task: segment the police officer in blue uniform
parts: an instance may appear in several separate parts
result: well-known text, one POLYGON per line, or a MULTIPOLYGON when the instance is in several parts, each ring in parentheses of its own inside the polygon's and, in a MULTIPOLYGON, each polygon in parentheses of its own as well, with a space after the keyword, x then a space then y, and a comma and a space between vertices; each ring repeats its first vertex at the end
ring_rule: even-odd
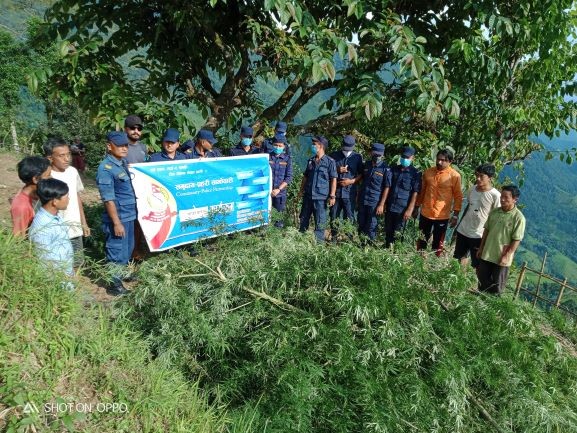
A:
POLYGON ((180 144, 179 140, 180 134, 178 130, 174 128, 170 128, 165 131, 163 136, 162 143, 163 151, 155 153, 150 156, 149 161, 150 162, 172 161, 177 160, 185 160, 187 159, 186 155, 178 151, 180 144))
MULTIPOLYGON (((274 137, 279 136, 277 135, 282 135, 286 137, 287 127, 287 122, 277 121, 274 133, 276 134, 272 137, 266 138, 263 142, 261 148, 263 153, 269 153, 273 151, 274 137)), ((290 151, 290 145, 287 140, 284 152, 285 153, 290 156, 291 152, 290 151)))
MULTIPOLYGON (((272 205, 278 212, 283 213, 286 208, 286 203, 287 195, 286 190, 292 179, 292 163, 290 155, 285 153, 285 147, 287 143, 286 139, 284 135, 275 135, 273 145, 273 150, 269 155, 269 162, 272 172, 272 205)), ((281 219, 274 222, 275 227, 281 228, 284 227, 284 221, 281 219)))
POLYGON ((325 238, 324 232, 327 220, 327 201, 330 208, 335 204, 337 179, 336 164, 334 160, 324 153, 328 145, 328 140, 323 136, 318 136, 313 138, 311 149, 314 156, 308 160, 301 184, 299 196, 303 197, 300 215, 300 231, 304 232, 308 229, 311 215, 314 215, 315 227, 315 236, 318 242, 324 242, 325 238))
POLYGON ((361 155, 353 150, 355 146, 355 139, 353 135, 348 135, 343 138, 341 150, 332 153, 330 157, 334 159, 336 164, 338 178, 337 179, 336 200, 335 205, 330 209, 332 241, 335 241, 338 233, 338 220, 342 213, 343 219, 353 222, 357 189, 356 186, 362 180, 363 164, 363 160, 361 155))
POLYGON ((376 238, 378 222, 376 210, 378 205, 382 203, 384 206, 391 181, 391 171, 383 158, 385 146, 379 143, 374 143, 371 148, 371 160, 366 161, 363 170, 363 182, 359 192, 359 203, 358 220, 359 234, 366 235, 372 242, 376 238))
POLYGON ((197 134, 196 141, 188 140, 181 146, 181 151, 186 155, 187 159, 214 158, 223 156, 219 149, 215 148, 214 146, 217 142, 212 131, 203 129, 201 129, 197 134))
POLYGON ((395 241, 395 234, 402 230, 407 222, 412 216, 416 202, 417 196, 421 189, 421 174, 412 164, 415 153, 415 149, 411 147, 403 147, 400 157, 399 163, 391 168, 392 176, 391 184, 386 205, 387 209, 385 217, 386 247, 388 247, 395 241))
POLYGON ((134 223, 137 215, 136 198, 125 158, 128 153, 128 136, 123 132, 114 132, 107 133, 107 148, 108 154, 98 167, 96 181, 105 209, 103 216, 103 230, 106 242, 105 247, 107 261, 115 265, 115 270, 112 282, 106 290, 109 295, 118 296, 128 292, 122 284, 121 267, 125 267, 128 263, 134 248, 134 223))
POLYGON ((252 127, 246 126, 241 127, 240 142, 233 148, 229 152, 230 156, 242 156, 254 154, 261 153, 260 149, 252 145, 253 138, 254 132, 252 127))

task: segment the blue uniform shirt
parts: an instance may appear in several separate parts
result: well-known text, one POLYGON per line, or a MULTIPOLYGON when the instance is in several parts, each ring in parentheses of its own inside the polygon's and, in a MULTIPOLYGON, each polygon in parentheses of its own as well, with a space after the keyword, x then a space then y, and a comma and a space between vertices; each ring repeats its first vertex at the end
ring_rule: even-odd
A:
MULTIPOLYGON (((201 158, 201 156, 197 151, 195 146, 192 147, 185 152, 186 159, 197 159, 201 158)), ((204 154, 204 158, 209 158, 222 157, 222 154, 219 149, 213 147, 210 151, 205 151, 204 154)))
POLYGON ((421 183, 422 179, 421 174, 414 166, 404 167, 400 165, 395 165, 391 170, 392 176, 391 185, 387 200, 387 211, 395 213, 401 213, 405 211, 413 193, 419 193, 421 189, 421 183))
POLYGON ((247 152, 242 144, 239 143, 238 145, 233 148, 231 148, 229 152, 230 156, 242 156, 256 154, 261 153, 261 151, 258 147, 250 146, 248 152, 247 152))
MULTIPOLYGON (((269 162, 272 172, 272 180, 273 184, 272 188, 275 189, 279 187, 283 182, 287 182, 287 186, 292 180, 292 164, 291 157, 285 153, 278 155, 273 152, 269 153, 269 162)), ((278 197, 286 196, 286 188, 283 188, 277 196, 278 197)))
POLYGON ((360 205, 377 206, 383 191, 386 187, 390 187, 391 181, 391 171, 387 164, 383 161, 381 161, 374 166, 372 161, 367 161, 364 166, 363 171, 363 182, 360 191, 360 205))
POLYGON ((166 152, 162 151, 163 152, 158 152, 151 155, 148 161, 149 162, 175 161, 176 160, 184 160, 188 159, 185 154, 182 153, 177 151, 174 158, 170 158, 166 152))
POLYGON ((331 179, 337 178, 336 165, 335 161, 330 157, 324 154, 317 165, 315 157, 310 158, 307 162, 307 166, 304 173, 306 180, 304 195, 314 200, 324 200, 328 199, 330 191, 330 185, 331 179))
MULTIPOLYGON (((342 151, 332 152, 330 156, 335 160, 337 169, 338 180, 345 179, 355 179, 363 170, 363 163, 362 156, 358 153, 353 151, 347 158, 342 151), (348 166, 348 171, 345 173, 339 173, 339 167, 348 166)), ((336 196, 338 198, 349 198, 354 197, 354 193, 356 190, 356 185, 351 185, 343 187, 339 187, 337 183, 336 196)))
MULTIPOLYGON (((117 160, 113 155, 108 154, 98 167, 96 180, 102 201, 114 201, 120 222, 132 221, 136 219, 136 199, 127 166, 126 160, 117 160)), ((106 210, 103 214, 103 221, 106 223, 112 222, 106 210)))

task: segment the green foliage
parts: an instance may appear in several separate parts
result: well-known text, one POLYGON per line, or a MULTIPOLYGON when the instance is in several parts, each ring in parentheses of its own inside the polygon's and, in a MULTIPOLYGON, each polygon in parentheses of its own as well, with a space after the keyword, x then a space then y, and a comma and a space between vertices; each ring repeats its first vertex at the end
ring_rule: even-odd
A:
POLYGON ((59 276, 46 271, 33 255, 29 242, 16 238, 0 229, 0 312, 0 397, 1 405, 0 430, 9 432, 44 431, 113 432, 126 431, 153 432, 163 431, 180 432, 218 432, 223 430, 226 419, 206 404, 195 383, 186 381, 178 371, 167 368, 151 358, 147 344, 132 331, 129 321, 119 319, 116 307, 109 304, 96 305, 90 294, 80 289, 75 293, 62 292, 59 276), (91 411, 45 411, 45 404, 93 404, 91 411), (97 411, 97 403, 122 403, 127 405, 128 412, 97 411), (32 402, 38 410, 25 412, 25 405, 32 402))
POLYGON ((346 244, 336 248, 320 246, 293 230, 270 230, 262 238, 240 234, 219 240, 194 258, 182 252, 163 254, 141 265, 139 290, 129 300, 128 316, 142 329, 161 363, 179 366, 191 380, 200 380, 204 390, 217 402, 229 405, 233 420, 230 431, 239 431, 237 422, 253 431, 285 432, 416 431, 457 432, 484 432, 494 429, 480 414, 481 405, 502 429, 529 432, 577 430, 577 359, 538 327, 544 316, 522 303, 513 302, 507 297, 475 297, 464 290, 474 284, 455 261, 427 260, 411 252, 397 254, 373 248, 360 249, 346 244))

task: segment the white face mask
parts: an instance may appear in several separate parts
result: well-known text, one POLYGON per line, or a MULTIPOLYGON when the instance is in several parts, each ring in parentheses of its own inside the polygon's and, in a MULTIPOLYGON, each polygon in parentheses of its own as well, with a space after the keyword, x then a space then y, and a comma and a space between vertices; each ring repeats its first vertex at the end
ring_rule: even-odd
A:
POLYGON ((345 150, 342 151, 345 157, 347 157, 351 155, 352 153, 352 151, 343 151, 345 150))

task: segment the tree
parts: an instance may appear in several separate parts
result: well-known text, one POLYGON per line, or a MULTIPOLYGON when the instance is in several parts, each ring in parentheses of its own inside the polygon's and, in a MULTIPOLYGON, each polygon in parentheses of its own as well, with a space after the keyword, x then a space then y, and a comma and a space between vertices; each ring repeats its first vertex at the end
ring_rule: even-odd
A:
POLYGON ((237 127, 242 120, 252 120, 259 129, 267 121, 278 118, 292 122, 300 110, 324 91, 332 89, 331 95, 319 99, 331 112, 304 126, 332 134, 355 128, 392 143, 410 142, 423 151, 450 143, 457 151, 460 161, 497 160, 505 162, 521 158, 537 146, 528 140, 529 134, 571 129, 575 123, 575 104, 566 98, 574 91, 575 51, 571 42, 575 26, 575 12, 571 0, 541 1, 536 0, 455 2, 426 0, 419 2, 376 0, 345 0, 341 2, 268 0, 246 2, 217 0, 125 2, 60 0, 48 11, 44 41, 58 41, 63 56, 60 65, 48 82, 59 94, 74 98, 105 124, 119 123, 130 110, 146 114, 149 120, 160 117, 164 125, 176 123, 192 131, 191 110, 200 111, 208 128, 237 127), (275 83, 281 90, 279 96, 267 105, 261 91, 263 80, 275 83))

